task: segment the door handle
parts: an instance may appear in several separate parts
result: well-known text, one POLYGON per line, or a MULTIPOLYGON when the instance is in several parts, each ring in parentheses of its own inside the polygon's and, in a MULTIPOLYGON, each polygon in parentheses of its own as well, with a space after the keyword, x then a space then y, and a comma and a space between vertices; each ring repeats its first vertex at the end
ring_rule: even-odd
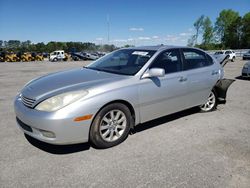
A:
POLYGON ((186 79, 188 78, 182 77, 178 80, 181 82, 184 82, 188 80, 186 79))
POLYGON ((218 71, 212 71, 212 75, 217 75, 218 73, 218 71))

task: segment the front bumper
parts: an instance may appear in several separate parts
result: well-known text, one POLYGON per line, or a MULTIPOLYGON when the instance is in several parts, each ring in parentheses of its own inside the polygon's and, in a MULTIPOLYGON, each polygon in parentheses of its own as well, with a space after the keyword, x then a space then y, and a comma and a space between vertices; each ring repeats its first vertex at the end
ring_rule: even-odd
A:
POLYGON ((244 68, 243 66, 242 73, 242 77, 244 77, 249 78, 250 76, 250 69, 248 68, 244 68))
POLYGON ((246 59, 250 59, 250 55, 243 55, 243 59, 245 60, 246 59))
POLYGON ((23 105, 21 100, 18 96, 14 102, 14 106, 18 125, 21 130, 26 134, 32 137, 41 141, 53 144, 59 144, 61 145, 66 144, 81 143, 88 142, 90 125, 91 125, 92 119, 97 111, 97 109, 89 109, 85 113, 83 109, 80 113, 72 113, 72 109, 68 111, 62 109, 58 111, 54 112, 44 112, 29 108, 23 105), (73 120, 77 117, 87 114, 92 114, 93 114, 92 118, 88 120, 76 122, 73 120), (53 136, 47 136, 51 134, 53 136))

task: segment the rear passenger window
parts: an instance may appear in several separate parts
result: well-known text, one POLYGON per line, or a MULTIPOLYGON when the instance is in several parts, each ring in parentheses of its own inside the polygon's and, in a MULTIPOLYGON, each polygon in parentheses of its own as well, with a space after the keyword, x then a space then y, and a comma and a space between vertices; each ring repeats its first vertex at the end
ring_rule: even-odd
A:
POLYGON ((168 50, 160 54, 153 63, 150 67, 151 68, 160 68, 164 69, 166 74, 168 73, 172 73, 181 71, 182 65, 180 58, 180 54, 178 49, 174 49, 172 50, 168 50))
POLYGON ((208 60, 205 53, 201 51, 193 49, 183 49, 184 61, 184 69, 187 70, 193 69, 200 68, 211 65, 212 63, 213 62, 209 61, 208 60))

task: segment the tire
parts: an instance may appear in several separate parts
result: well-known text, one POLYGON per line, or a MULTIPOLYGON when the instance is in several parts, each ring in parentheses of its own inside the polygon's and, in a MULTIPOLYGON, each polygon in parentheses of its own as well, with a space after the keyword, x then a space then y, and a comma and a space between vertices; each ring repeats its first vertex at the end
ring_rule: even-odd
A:
POLYGON ((236 57, 234 56, 231 61, 234 62, 235 62, 236 57))
POLYGON ((207 102, 204 104, 199 106, 201 112, 210 112, 215 110, 217 106, 218 102, 217 101, 217 96, 215 91, 213 90, 212 90, 209 95, 207 99, 207 102))
POLYGON ((56 58, 54 58, 52 62, 57 62, 59 60, 56 58))
POLYGON ((106 106, 100 110, 94 119, 91 126, 90 131, 90 141, 96 148, 100 148, 102 149, 112 147, 117 145, 124 141, 127 137, 130 130, 131 124, 133 120, 132 119, 131 113, 129 109, 126 105, 119 103, 114 103, 106 106))

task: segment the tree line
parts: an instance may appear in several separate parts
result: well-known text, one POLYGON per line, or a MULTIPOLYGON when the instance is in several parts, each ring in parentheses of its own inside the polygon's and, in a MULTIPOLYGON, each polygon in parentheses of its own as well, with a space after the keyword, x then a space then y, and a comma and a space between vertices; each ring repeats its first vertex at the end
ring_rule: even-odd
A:
POLYGON ((102 45, 97 45, 93 43, 87 42, 57 42, 53 41, 49 42, 46 44, 42 42, 34 44, 29 40, 25 41, 13 40, 6 41, 0 40, 0 48, 2 51, 23 52, 36 52, 40 53, 45 52, 49 52, 49 53, 56 50, 63 50, 67 52, 91 51, 102 51, 107 52, 115 50, 116 48, 115 46, 111 44, 111 45, 106 44, 102 45))
POLYGON ((219 49, 228 49, 226 48, 235 49, 250 49, 250 12, 246 13, 244 16, 240 16, 238 12, 232 10, 231 8, 227 10, 222 10, 219 15, 216 19, 215 23, 213 24, 209 17, 203 15, 198 18, 193 24, 195 32, 195 34, 191 36, 188 42, 188 46, 193 46, 201 48, 206 50, 219 49), (198 43, 198 37, 202 37, 201 43, 198 43))

